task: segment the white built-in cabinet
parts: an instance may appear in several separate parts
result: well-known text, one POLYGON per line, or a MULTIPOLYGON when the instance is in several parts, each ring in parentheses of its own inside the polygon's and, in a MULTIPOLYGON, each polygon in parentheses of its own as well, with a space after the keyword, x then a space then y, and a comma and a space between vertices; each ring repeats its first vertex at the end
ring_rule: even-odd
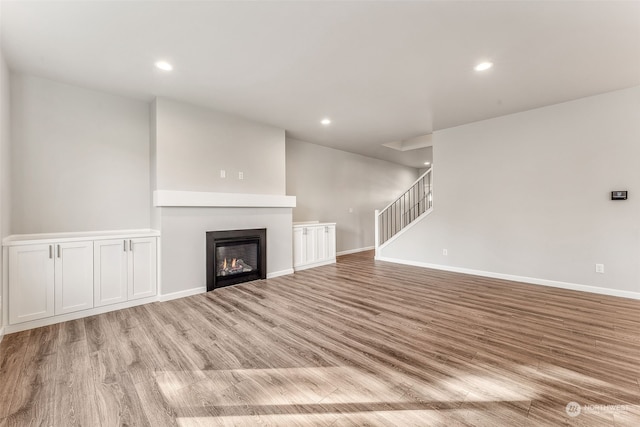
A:
POLYGON ((93 255, 94 259, 94 305, 97 307, 156 295, 157 270, 156 259, 156 238, 134 238, 132 239, 115 239, 94 241, 93 255))
POLYGON ((298 223, 293 225, 293 262, 294 270, 301 270, 328 264, 335 263, 336 259, 336 223, 315 223, 298 223))
POLYGON ((86 310, 91 314, 91 309, 155 296, 157 292, 157 235, 153 232, 148 235, 122 235, 117 238, 107 238, 113 236, 87 233, 61 234, 59 238, 44 239, 37 235, 21 236, 12 236, 4 241, 8 271, 8 312, 10 325, 59 316, 86 310))
POLYGON ((93 290, 91 285, 93 281, 93 247, 92 242, 80 241, 78 242, 68 242, 55 244, 54 264, 55 278, 54 285, 55 315, 65 314, 88 309, 93 307, 93 290))
POLYGON ((157 289, 156 238, 129 239, 128 279, 128 299, 131 300, 154 296, 156 295, 157 289))
POLYGON ((93 283, 94 297, 94 305, 98 307, 127 301, 128 297, 128 262, 129 256, 127 239, 112 239, 108 240, 99 240, 93 242, 94 248, 93 254, 94 258, 94 279, 93 283))
POLYGON ((9 248, 9 286, 10 302, 9 319, 11 324, 40 319, 54 315, 54 286, 55 278, 53 254, 53 244, 40 244, 14 247, 9 248))
POLYGON ((10 247, 9 253, 9 267, 10 323, 18 323, 68 313, 93 307, 93 290, 91 286, 93 275, 92 255, 93 251, 91 242, 66 242, 60 243, 41 244, 10 247))

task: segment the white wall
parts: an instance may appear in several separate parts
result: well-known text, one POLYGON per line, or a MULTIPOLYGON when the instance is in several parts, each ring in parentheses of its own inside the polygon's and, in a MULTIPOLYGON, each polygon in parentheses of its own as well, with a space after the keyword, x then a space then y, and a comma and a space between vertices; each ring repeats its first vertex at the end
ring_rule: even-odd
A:
POLYGON ((381 256, 402 260, 475 270, 631 292, 640 292, 640 105, 640 86, 436 132, 434 136, 434 156, 437 160, 434 170, 434 213, 380 252, 381 256), (614 190, 629 190, 629 201, 611 201, 609 193, 614 190), (605 264, 605 274, 595 274, 595 263, 605 264), (448 256, 441 255, 444 248, 448 249, 448 256))
MULTIPOLYGON (((10 179, 10 74, 1 49, 0 51, 0 239, 10 234, 10 196, 11 192, 10 179)), ((3 312, 4 290, 2 285, 0 285, 0 330, 2 330, 3 322, 3 312)), ((0 265, 0 280, 4 273, 1 262, 0 265)), ((0 339, 3 337, 0 331, 0 339)))
POLYGON ((337 223, 337 252, 346 251, 370 247, 374 245, 374 210, 383 208, 412 184, 418 176, 417 169, 292 139, 287 139, 286 149, 287 165, 287 194, 297 196, 297 205, 293 212, 294 222, 315 220, 337 223))
MULTIPOLYGON (((150 138, 149 145, 150 179, 150 194, 153 194, 154 191, 158 189, 157 184, 157 130, 156 107, 156 99, 149 106, 149 126, 150 138)), ((152 229, 159 230, 161 229, 161 209, 153 205, 153 197, 149 199, 150 205, 150 225, 152 229)))
POLYGON ((36 77, 14 74, 11 79, 12 143, 12 233, 32 233, 147 228, 150 221, 149 146, 149 115, 147 103, 68 85, 36 77))
POLYGON ((285 157, 284 130, 204 108, 160 98, 155 103, 156 109, 157 189, 162 190, 196 191, 285 195, 285 157), (220 178, 220 170, 226 170, 226 178, 220 178), (238 172, 243 172, 244 180, 238 179, 238 172))

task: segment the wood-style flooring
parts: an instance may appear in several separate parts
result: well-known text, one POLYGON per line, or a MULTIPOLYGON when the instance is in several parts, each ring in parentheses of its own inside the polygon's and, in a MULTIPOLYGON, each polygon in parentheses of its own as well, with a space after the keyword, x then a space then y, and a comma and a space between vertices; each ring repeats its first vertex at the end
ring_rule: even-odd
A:
POLYGON ((640 301, 503 281, 374 261, 370 253, 340 257, 338 263, 274 279, 243 284, 169 302, 155 303, 9 335, 0 344, 0 426, 242 426, 275 425, 364 426, 536 426, 541 425, 640 426, 640 301), (581 413, 567 414, 568 403, 578 402, 581 413))

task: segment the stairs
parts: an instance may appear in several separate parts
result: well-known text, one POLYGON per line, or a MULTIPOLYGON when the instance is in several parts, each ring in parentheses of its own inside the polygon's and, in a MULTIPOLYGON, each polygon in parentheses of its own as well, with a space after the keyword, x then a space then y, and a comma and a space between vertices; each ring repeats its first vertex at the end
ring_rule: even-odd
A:
POLYGON ((431 212, 433 203, 432 196, 432 167, 425 172, 408 189, 381 211, 375 210, 375 247, 376 251, 397 236, 410 225, 431 212))

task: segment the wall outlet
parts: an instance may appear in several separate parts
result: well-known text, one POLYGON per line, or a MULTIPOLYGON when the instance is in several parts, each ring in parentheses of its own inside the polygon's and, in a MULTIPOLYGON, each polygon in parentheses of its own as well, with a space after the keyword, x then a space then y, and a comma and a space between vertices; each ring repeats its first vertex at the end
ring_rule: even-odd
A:
POLYGON ((226 178, 226 171, 224 170, 220 170, 220 178, 226 178))
POLYGON ((353 208, 349 207, 351 208, 348 208, 348 213, 353 213, 353 208))
POLYGON ((244 179, 244 175, 243 172, 238 172, 238 178, 239 180, 243 180, 244 179))
POLYGON ((448 255, 448 251, 447 249, 443 249, 442 253, 443 253, 444 256, 447 256, 448 255))
POLYGON ((604 264, 595 264, 595 272, 598 273, 604 274, 604 264))

